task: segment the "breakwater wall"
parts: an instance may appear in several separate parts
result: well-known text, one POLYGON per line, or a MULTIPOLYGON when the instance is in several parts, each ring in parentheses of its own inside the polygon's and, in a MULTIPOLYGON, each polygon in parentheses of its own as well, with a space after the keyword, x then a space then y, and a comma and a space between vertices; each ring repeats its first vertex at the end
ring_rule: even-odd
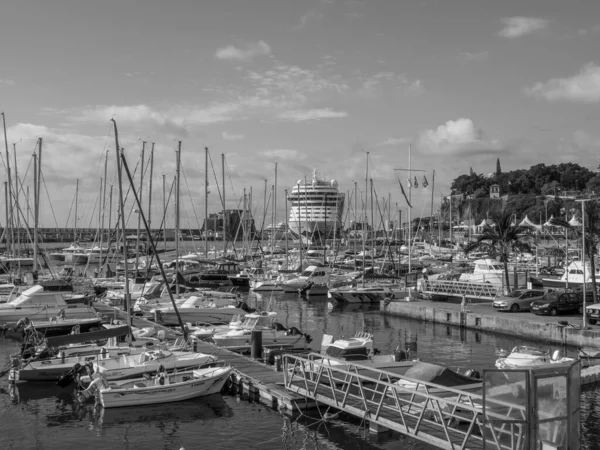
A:
POLYGON ((600 328, 583 329, 579 327, 559 324, 554 317, 548 322, 543 322, 528 320, 528 316, 524 314, 513 315, 499 314, 493 311, 489 314, 470 311, 461 311, 459 304, 456 309, 451 305, 416 301, 406 302, 381 302, 380 309, 385 314, 394 315, 472 329, 497 333, 564 345, 578 347, 595 347, 600 348, 600 328))

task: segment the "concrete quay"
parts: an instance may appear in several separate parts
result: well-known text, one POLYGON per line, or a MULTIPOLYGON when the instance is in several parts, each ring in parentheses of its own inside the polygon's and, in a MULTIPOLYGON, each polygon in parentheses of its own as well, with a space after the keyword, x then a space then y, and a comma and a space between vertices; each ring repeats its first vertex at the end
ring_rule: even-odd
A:
MULTIPOLYGON (((470 329, 526 338, 541 341, 545 343, 550 342, 563 346, 600 348, 600 325, 588 325, 584 330, 582 326, 583 318, 579 315, 547 316, 539 316, 529 312, 514 313, 494 310, 491 302, 479 303, 468 303, 463 312, 460 304, 422 300, 414 301, 396 301, 380 303, 380 311, 386 314, 433 322, 470 329)), ((587 385, 600 383, 600 366, 594 366, 581 369, 581 385, 587 385)))

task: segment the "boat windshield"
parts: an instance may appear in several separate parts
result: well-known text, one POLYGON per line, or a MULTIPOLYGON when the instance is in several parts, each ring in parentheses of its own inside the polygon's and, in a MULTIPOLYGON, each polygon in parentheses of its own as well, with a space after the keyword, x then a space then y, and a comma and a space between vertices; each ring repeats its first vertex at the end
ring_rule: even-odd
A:
POLYGON ((306 270, 302 272, 301 276, 306 277, 310 277, 313 273, 313 271, 311 270, 306 270))

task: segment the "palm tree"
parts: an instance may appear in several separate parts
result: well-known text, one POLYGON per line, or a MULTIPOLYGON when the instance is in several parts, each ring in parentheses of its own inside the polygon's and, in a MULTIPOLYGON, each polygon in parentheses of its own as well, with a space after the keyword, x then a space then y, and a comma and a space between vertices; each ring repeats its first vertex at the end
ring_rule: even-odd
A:
POLYGON ((593 299, 594 303, 598 302, 597 294, 596 269, 595 257, 600 241, 600 230, 598 227, 598 222, 600 219, 600 202, 594 200, 584 201, 585 226, 585 230, 581 230, 577 227, 573 226, 563 219, 552 218, 551 225, 560 226, 574 232, 581 237, 585 234, 585 253, 590 259, 590 265, 593 299))
POLYGON ((503 209, 503 211, 491 213, 489 219, 484 226, 480 235, 472 242, 467 245, 464 250, 465 254, 478 250, 487 251, 491 257, 498 257, 503 264, 504 270, 506 291, 510 293, 510 287, 508 265, 508 260, 511 252, 515 251, 524 252, 531 252, 530 245, 525 241, 531 239, 531 235, 527 234, 527 229, 518 225, 513 225, 512 220, 513 212, 503 209))

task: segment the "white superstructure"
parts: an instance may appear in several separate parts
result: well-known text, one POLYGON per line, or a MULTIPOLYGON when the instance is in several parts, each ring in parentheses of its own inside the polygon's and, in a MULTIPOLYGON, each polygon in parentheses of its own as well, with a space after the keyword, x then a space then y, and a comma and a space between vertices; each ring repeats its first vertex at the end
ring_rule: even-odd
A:
POLYGON ((333 230, 342 228, 342 214, 344 205, 345 195, 338 192, 338 184, 336 180, 327 181, 323 179, 318 179, 315 168, 311 180, 299 180, 288 196, 288 200, 291 204, 289 220, 289 228, 296 234, 309 234, 318 233, 322 235, 332 234, 333 230))

